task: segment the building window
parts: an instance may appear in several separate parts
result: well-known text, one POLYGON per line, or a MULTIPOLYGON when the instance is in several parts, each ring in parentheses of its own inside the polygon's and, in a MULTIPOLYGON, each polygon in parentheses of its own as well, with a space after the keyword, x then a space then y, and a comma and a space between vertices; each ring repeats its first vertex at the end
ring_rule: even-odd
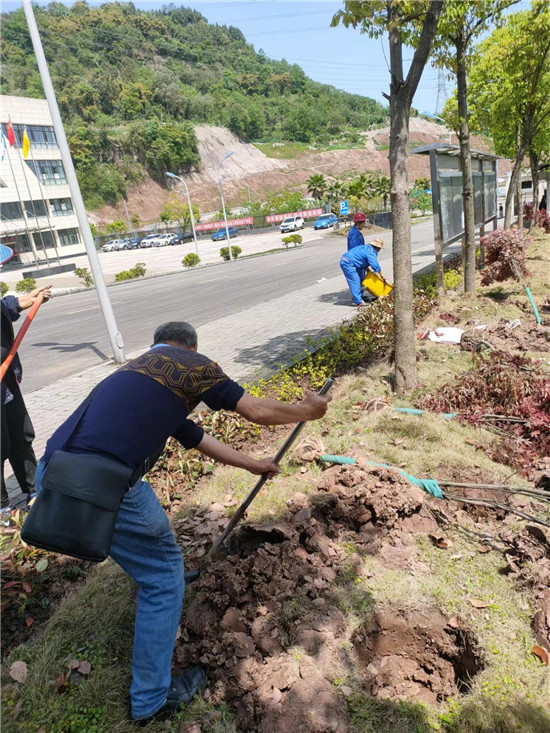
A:
POLYGON ((72 204, 72 200, 69 198, 61 198, 59 199, 50 199, 51 213, 56 216, 71 215, 74 213, 72 204))
POLYGON ((21 205, 19 202, 10 202, 6 203, 3 203, 0 210, 1 214, 1 221, 9 221, 13 220, 22 219, 23 217, 21 205))
POLYGON ((24 203, 25 211, 28 217, 38 217, 47 216, 47 212, 46 207, 44 201, 40 200, 35 200, 33 201, 25 201, 24 203))
POLYGON ((35 175, 45 185, 62 185, 66 183, 65 172, 61 161, 56 161, 43 160, 39 161, 25 161, 26 163, 35 175))
POLYGON ((55 241, 53 235, 51 231, 41 231, 37 232, 33 232, 33 236, 36 248, 39 249, 51 248, 55 247, 55 241))
MULTIPOLYGON (((15 146, 21 149, 23 134, 25 128, 32 148, 40 149, 54 149, 58 147, 54 129, 53 126, 35 125, 27 125, 13 124, 13 128, 16 140, 15 146)), ((2 127, 3 134, 7 137, 7 124, 3 122, 2 127)))
POLYGON ((80 240, 77 228, 68 228, 70 229, 58 230, 59 241, 61 246, 66 246, 70 245, 79 244, 80 240))

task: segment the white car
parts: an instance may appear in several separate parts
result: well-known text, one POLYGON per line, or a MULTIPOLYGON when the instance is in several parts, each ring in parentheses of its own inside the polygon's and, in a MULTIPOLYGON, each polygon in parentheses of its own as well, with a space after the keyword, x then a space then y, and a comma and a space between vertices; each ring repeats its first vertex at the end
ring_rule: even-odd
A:
POLYGON ((304 228, 304 221, 302 217, 295 216, 289 216, 284 219, 280 226, 281 233, 296 231, 304 228))
POLYGON ((123 243, 123 239, 115 239, 109 241, 102 246, 100 251, 103 252, 109 252, 115 250, 118 246, 119 245, 123 243))
POLYGON ((163 234, 156 236, 152 243, 153 246, 157 247, 161 247, 173 244, 175 239, 175 235, 171 234, 163 234))
POLYGON ((152 247, 154 242, 157 238, 158 235, 154 234, 153 235, 149 235, 143 238, 140 243, 140 248, 147 248, 152 247))

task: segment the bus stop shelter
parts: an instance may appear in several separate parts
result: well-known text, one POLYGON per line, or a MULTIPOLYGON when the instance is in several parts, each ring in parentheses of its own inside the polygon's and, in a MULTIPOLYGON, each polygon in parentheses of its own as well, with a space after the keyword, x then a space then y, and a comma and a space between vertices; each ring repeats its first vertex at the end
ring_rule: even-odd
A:
MULTIPOLYGON (((435 142, 416 148, 412 152, 416 154, 429 155, 433 213, 434 243, 436 265, 437 287, 443 289, 443 252, 445 248, 464 237, 464 217, 462 175, 459 156, 460 149, 458 145, 435 142)), ((497 164, 498 156, 483 152, 471 150, 474 201, 475 225, 480 230, 480 237, 485 234, 485 227, 492 222, 492 228, 497 229, 497 164)))

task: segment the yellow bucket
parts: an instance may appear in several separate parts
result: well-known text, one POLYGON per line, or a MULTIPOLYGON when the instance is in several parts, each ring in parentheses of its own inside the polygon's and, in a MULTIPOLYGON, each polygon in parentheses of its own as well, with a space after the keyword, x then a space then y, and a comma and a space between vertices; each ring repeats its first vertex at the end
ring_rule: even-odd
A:
POLYGON ((388 296, 393 289, 393 285, 384 280, 381 276, 376 273, 369 271, 361 284, 371 293, 378 298, 382 298, 388 296))

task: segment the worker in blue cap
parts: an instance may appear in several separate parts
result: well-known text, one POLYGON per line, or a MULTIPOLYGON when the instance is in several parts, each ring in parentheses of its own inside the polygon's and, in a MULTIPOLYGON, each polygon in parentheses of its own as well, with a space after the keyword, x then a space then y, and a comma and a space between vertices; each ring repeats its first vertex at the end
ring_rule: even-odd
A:
POLYGON ((370 268, 373 272, 381 274, 381 269, 378 259, 378 252, 383 248, 384 244, 383 239, 377 238, 371 243, 356 246, 346 252, 340 259, 340 266, 349 286, 355 307, 363 305, 363 299, 361 289, 361 285, 366 269, 370 268))

